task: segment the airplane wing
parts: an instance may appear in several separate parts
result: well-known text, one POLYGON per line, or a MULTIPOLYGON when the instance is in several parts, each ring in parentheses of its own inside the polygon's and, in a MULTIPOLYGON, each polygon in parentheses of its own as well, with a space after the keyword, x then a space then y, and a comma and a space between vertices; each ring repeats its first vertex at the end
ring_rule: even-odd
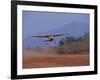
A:
POLYGON ((52 35, 55 37, 58 36, 69 35, 71 34, 67 33, 65 34, 56 34, 52 35))
POLYGON ((67 34, 56 34, 52 35, 55 37, 56 36, 60 36, 65 35, 67 34))
POLYGON ((49 36, 47 35, 41 35, 39 36, 31 36, 33 37, 37 37, 44 38, 49 36))

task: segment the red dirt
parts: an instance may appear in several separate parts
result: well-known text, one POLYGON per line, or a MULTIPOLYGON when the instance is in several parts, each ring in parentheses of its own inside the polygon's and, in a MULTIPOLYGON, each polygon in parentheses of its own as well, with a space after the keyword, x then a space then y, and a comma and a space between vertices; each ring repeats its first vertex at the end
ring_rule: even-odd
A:
POLYGON ((40 51, 40 54, 39 52, 35 52, 31 50, 25 50, 23 54, 24 54, 23 57, 23 68, 36 68, 51 67, 57 67, 72 66, 82 66, 89 65, 89 53, 85 53, 87 52, 80 54, 58 54, 54 52, 56 51, 51 51, 50 53, 50 51, 46 49, 46 51, 40 51))

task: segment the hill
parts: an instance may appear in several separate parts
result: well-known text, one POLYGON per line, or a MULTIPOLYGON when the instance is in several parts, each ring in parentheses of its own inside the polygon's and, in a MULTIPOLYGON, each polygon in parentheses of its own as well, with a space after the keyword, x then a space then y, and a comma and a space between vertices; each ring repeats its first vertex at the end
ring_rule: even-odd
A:
MULTIPOLYGON (((51 34, 52 32, 52 34, 63 33, 69 33, 73 36, 77 37, 81 36, 87 32, 89 32, 89 24, 86 22, 73 22, 75 23, 71 23, 63 25, 56 29, 51 30, 44 33, 37 33, 37 35, 51 34)), ((30 36, 28 36, 24 38, 23 41, 23 47, 25 48, 40 47, 48 47, 48 45, 46 45, 47 43, 43 41, 47 39, 48 38, 41 39, 43 38, 33 38, 30 36)), ((55 42, 51 42, 50 41, 49 46, 59 46, 59 41, 65 37, 67 36, 68 35, 60 37, 55 38, 56 44, 53 43, 55 42)))

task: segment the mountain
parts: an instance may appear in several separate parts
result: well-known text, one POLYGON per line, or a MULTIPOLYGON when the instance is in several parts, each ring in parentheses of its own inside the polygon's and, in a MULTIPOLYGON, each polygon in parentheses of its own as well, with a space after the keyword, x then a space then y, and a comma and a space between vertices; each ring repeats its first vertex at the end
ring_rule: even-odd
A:
POLYGON ((44 39, 40 38, 33 38, 29 36, 27 37, 23 40, 23 48, 31 48, 38 47, 36 48, 43 47, 56 46, 58 46, 58 43, 60 39, 59 38, 55 38, 56 43, 54 42, 48 42, 44 40, 47 40, 47 38, 44 39))
MULTIPOLYGON (((89 32, 89 23, 87 22, 73 22, 75 23, 71 23, 63 25, 55 29, 48 31, 44 33, 41 34, 52 34, 50 33, 55 34, 56 34, 59 33, 57 34, 62 33, 69 33, 73 36, 78 37, 82 35, 87 32, 89 32)), ((23 47, 26 48, 41 47, 54 46, 58 46, 59 41, 63 38, 67 36, 66 34, 66 36, 56 37, 54 38, 56 42, 56 44, 53 42, 48 43, 48 44, 47 46, 47 42, 43 41, 48 39, 46 38, 42 38, 44 39, 40 38, 33 38, 30 36, 25 37, 23 40, 23 47)), ((39 34, 38 32, 37 34, 39 34)))
POLYGON ((56 33, 54 34, 59 33, 69 33, 73 36, 79 37, 80 36, 87 32, 89 32, 89 23, 87 22, 76 22, 72 23, 66 24, 62 26, 59 27, 59 28, 46 32, 49 33, 56 33))

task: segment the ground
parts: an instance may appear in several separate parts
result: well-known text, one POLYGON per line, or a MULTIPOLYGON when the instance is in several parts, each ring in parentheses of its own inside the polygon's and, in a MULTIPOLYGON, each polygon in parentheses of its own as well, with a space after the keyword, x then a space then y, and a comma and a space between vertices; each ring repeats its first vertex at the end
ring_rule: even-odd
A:
POLYGON ((63 67, 67 66, 65 67, 70 66, 84 66, 89 65, 89 53, 87 52, 82 52, 81 54, 79 53, 75 54, 77 53, 73 54, 66 54, 68 53, 63 54, 59 54, 53 49, 48 48, 44 49, 36 51, 32 49, 24 50, 23 53, 24 51, 23 56, 23 68, 38 68, 53 67, 63 67))

